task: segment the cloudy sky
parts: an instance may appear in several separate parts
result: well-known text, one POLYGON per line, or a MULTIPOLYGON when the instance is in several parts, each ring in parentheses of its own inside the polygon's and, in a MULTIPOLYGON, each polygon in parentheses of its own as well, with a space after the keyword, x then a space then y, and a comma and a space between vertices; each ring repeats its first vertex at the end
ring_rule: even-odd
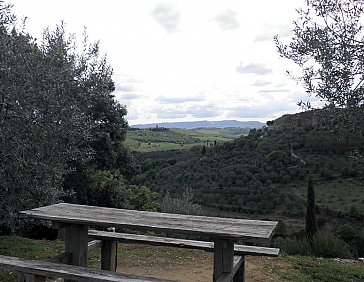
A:
POLYGON ((116 86, 115 97, 123 104, 127 106, 129 124, 146 123, 165 121, 220 120, 227 119, 267 121, 285 114, 300 111, 295 102, 308 99, 301 86, 287 77, 284 71, 296 69, 290 62, 279 57, 273 41, 273 36, 278 34, 285 43, 290 41, 293 20, 297 18, 296 8, 304 7, 305 0, 256 0, 252 1, 232 0, 106 0, 64 0, 60 1, 38 0, 7 0, 14 4, 14 11, 18 18, 27 17, 27 30, 38 39, 44 28, 54 26, 64 20, 67 32, 74 33, 81 41, 84 26, 86 26, 91 40, 100 40, 101 52, 106 54, 108 61, 113 67, 116 86))

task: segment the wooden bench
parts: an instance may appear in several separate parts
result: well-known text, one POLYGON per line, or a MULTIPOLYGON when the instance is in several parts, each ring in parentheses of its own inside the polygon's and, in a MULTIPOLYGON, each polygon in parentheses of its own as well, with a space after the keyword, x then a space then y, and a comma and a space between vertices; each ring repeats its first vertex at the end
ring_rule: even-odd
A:
POLYGON ((7 269, 12 271, 24 273, 26 282, 45 282, 47 277, 69 279, 73 281, 102 282, 102 281, 106 282, 110 281, 115 282, 168 282, 169 280, 126 275, 114 272, 70 265, 41 261, 27 260, 0 255, 0 268, 7 269))
MULTIPOLYGON (((116 242, 131 243, 146 244, 158 246, 167 246, 181 248, 198 249, 210 252, 214 252, 214 242, 210 242, 170 238, 153 236, 119 233, 105 231, 89 230, 89 238, 97 240, 101 240, 101 258, 102 269, 106 269, 112 271, 116 269, 116 249, 117 247, 116 242)), ((235 277, 234 280, 239 282, 245 280, 245 255, 258 256, 270 256, 277 257, 279 253, 279 249, 275 248, 257 247, 255 246, 239 245, 234 244, 234 258, 233 269, 230 276, 226 276, 220 277, 219 282, 227 281, 231 281, 231 276, 235 277)))

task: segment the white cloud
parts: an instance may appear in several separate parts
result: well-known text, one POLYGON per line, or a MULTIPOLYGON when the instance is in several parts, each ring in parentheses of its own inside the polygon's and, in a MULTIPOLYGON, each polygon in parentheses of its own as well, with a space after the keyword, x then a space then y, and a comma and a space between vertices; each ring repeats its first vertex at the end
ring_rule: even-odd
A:
POLYGON ((214 19, 219 25, 221 29, 225 31, 229 30, 233 30, 239 28, 240 25, 238 19, 238 13, 235 11, 228 9, 222 13, 216 16, 214 19))
POLYGON ((118 92, 134 92, 136 91, 135 87, 131 84, 121 84, 117 83, 115 87, 115 91, 118 92))
POLYGON ((273 38, 276 34, 277 35, 281 38, 292 36, 293 32, 292 31, 292 27, 289 22, 287 25, 277 24, 264 23, 260 28, 260 29, 258 33, 259 34, 254 37, 254 42, 273 42, 273 38))
POLYGON ((288 89, 261 89, 263 90, 259 90, 258 93, 279 93, 290 92, 290 90, 288 89))
POLYGON ((205 98, 201 96, 187 97, 164 97, 162 96, 157 98, 158 101, 164 104, 178 104, 192 102, 197 102, 204 101, 205 99, 205 98))
POLYGON ((142 96, 138 94, 134 93, 124 93, 126 94, 122 94, 118 95, 118 99, 121 101, 126 100, 135 100, 141 98, 142 98, 142 96))
POLYGON ((258 86, 258 87, 262 86, 266 86, 271 84, 272 83, 271 81, 261 80, 259 79, 255 81, 252 85, 253 86, 258 86))

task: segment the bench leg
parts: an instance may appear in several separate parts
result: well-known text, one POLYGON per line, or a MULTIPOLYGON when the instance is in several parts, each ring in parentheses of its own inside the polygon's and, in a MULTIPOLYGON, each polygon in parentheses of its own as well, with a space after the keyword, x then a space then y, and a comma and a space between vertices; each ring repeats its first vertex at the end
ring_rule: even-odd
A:
POLYGON ((46 282, 46 277, 38 275, 30 274, 25 274, 25 281, 28 282, 46 282))
POLYGON ((216 282, 221 276, 228 275, 232 272, 233 267, 234 253, 234 243, 232 240, 216 239, 214 242, 214 264, 213 281, 216 282))
MULTIPOLYGON (((70 225, 65 228, 65 252, 71 254, 71 258, 70 265, 81 266, 87 267, 87 261, 88 239, 88 225, 79 225, 73 224, 75 225, 70 225)), ((65 282, 74 282, 71 280, 65 279, 65 282)))
POLYGON ((102 270, 106 270, 116 272, 117 260, 117 242, 109 240, 105 240, 102 242, 101 251, 101 268, 102 270))
POLYGON ((243 262, 235 274, 233 280, 233 282, 245 282, 245 264, 246 260, 245 259, 245 255, 243 258, 243 262))

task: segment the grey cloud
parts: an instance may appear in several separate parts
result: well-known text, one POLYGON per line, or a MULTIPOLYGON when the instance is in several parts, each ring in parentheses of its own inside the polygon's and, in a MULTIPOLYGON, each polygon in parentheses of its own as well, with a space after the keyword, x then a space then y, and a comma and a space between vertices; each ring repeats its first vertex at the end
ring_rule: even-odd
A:
POLYGON ((255 42, 260 42, 273 41, 273 36, 275 35, 269 34, 262 34, 255 36, 254 41, 255 42))
POLYGON ((180 13, 175 6, 166 3, 164 4, 160 4, 155 7, 151 13, 152 17, 168 32, 172 32, 176 31, 180 20, 180 13))
POLYGON ((221 29, 225 31, 239 28, 239 23, 237 18, 237 14, 235 11, 229 10, 224 10, 226 11, 216 16, 214 19, 219 25, 221 29))
POLYGON ((270 81, 260 80, 259 79, 255 81, 252 85, 253 86, 266 86, 272 83, 270 81))
POLYGON ((287 101, 289 101, 293 103, 298 103, 296 102, 302 101, 306 102, 309 101, 313 103, 318 103, 321 101, 320 98, 319 98, 315 96, 309 96, 306 92, 302 91, 296 91, 291 96, 287 98, 287 101))
POLYGON ((272 73, 272 69, 268 68, 263 64, 255 63, 250 63, 252 64, 244 65, 240 64, 237 68, 237 71, 240 73, 248 73, 260 75, 264 75, 267 74, 272 73))
POLYGON ((134 100, 142 97, 141 96, 141 95, 134 93, 127 93, 119 95, 120 100, 121 99, 130 100, 134 100))
POLYGON ((115 91, 120 92, 134 92, 136 91, 134 86, 130 84, 117 84, 115 88, 115 91))
POLYGON ((173 118, 186 118, 190 117, 197 118, 205 118, 218 116, 220 115, 220 111, 214 108, 214 106, 197 106, 184 110, 180 110, 180 111, 173 109, 164 109, 162 110, 160 109, 153 111, 156 112, 158 116, 158 118, 166 119, 173 118))
POLYGON ((162 110, 157 112, 157 117, 163 119, 170 119, 179 118, 183 118, 187 117, 187 114, 183 112, 178 112, 170 110, 162 110))
POLYGON ((196 109, 192 111, 191 110, 191 115, 196 118, 205 118, 219 116, 219 111, 215 109, 211 108, 199 108, 201 109, 196 109))
POLYGON ((245 107, 233 108, 229 109, 229 115, 233 118, 260 118, 277 116, 277 113, 282 114, 280 113, 284 113, 293 112, 297 110, 297 105, 293 103, 275 103, 273 102, 268 104, 259 106, 251 107, 245 107))

